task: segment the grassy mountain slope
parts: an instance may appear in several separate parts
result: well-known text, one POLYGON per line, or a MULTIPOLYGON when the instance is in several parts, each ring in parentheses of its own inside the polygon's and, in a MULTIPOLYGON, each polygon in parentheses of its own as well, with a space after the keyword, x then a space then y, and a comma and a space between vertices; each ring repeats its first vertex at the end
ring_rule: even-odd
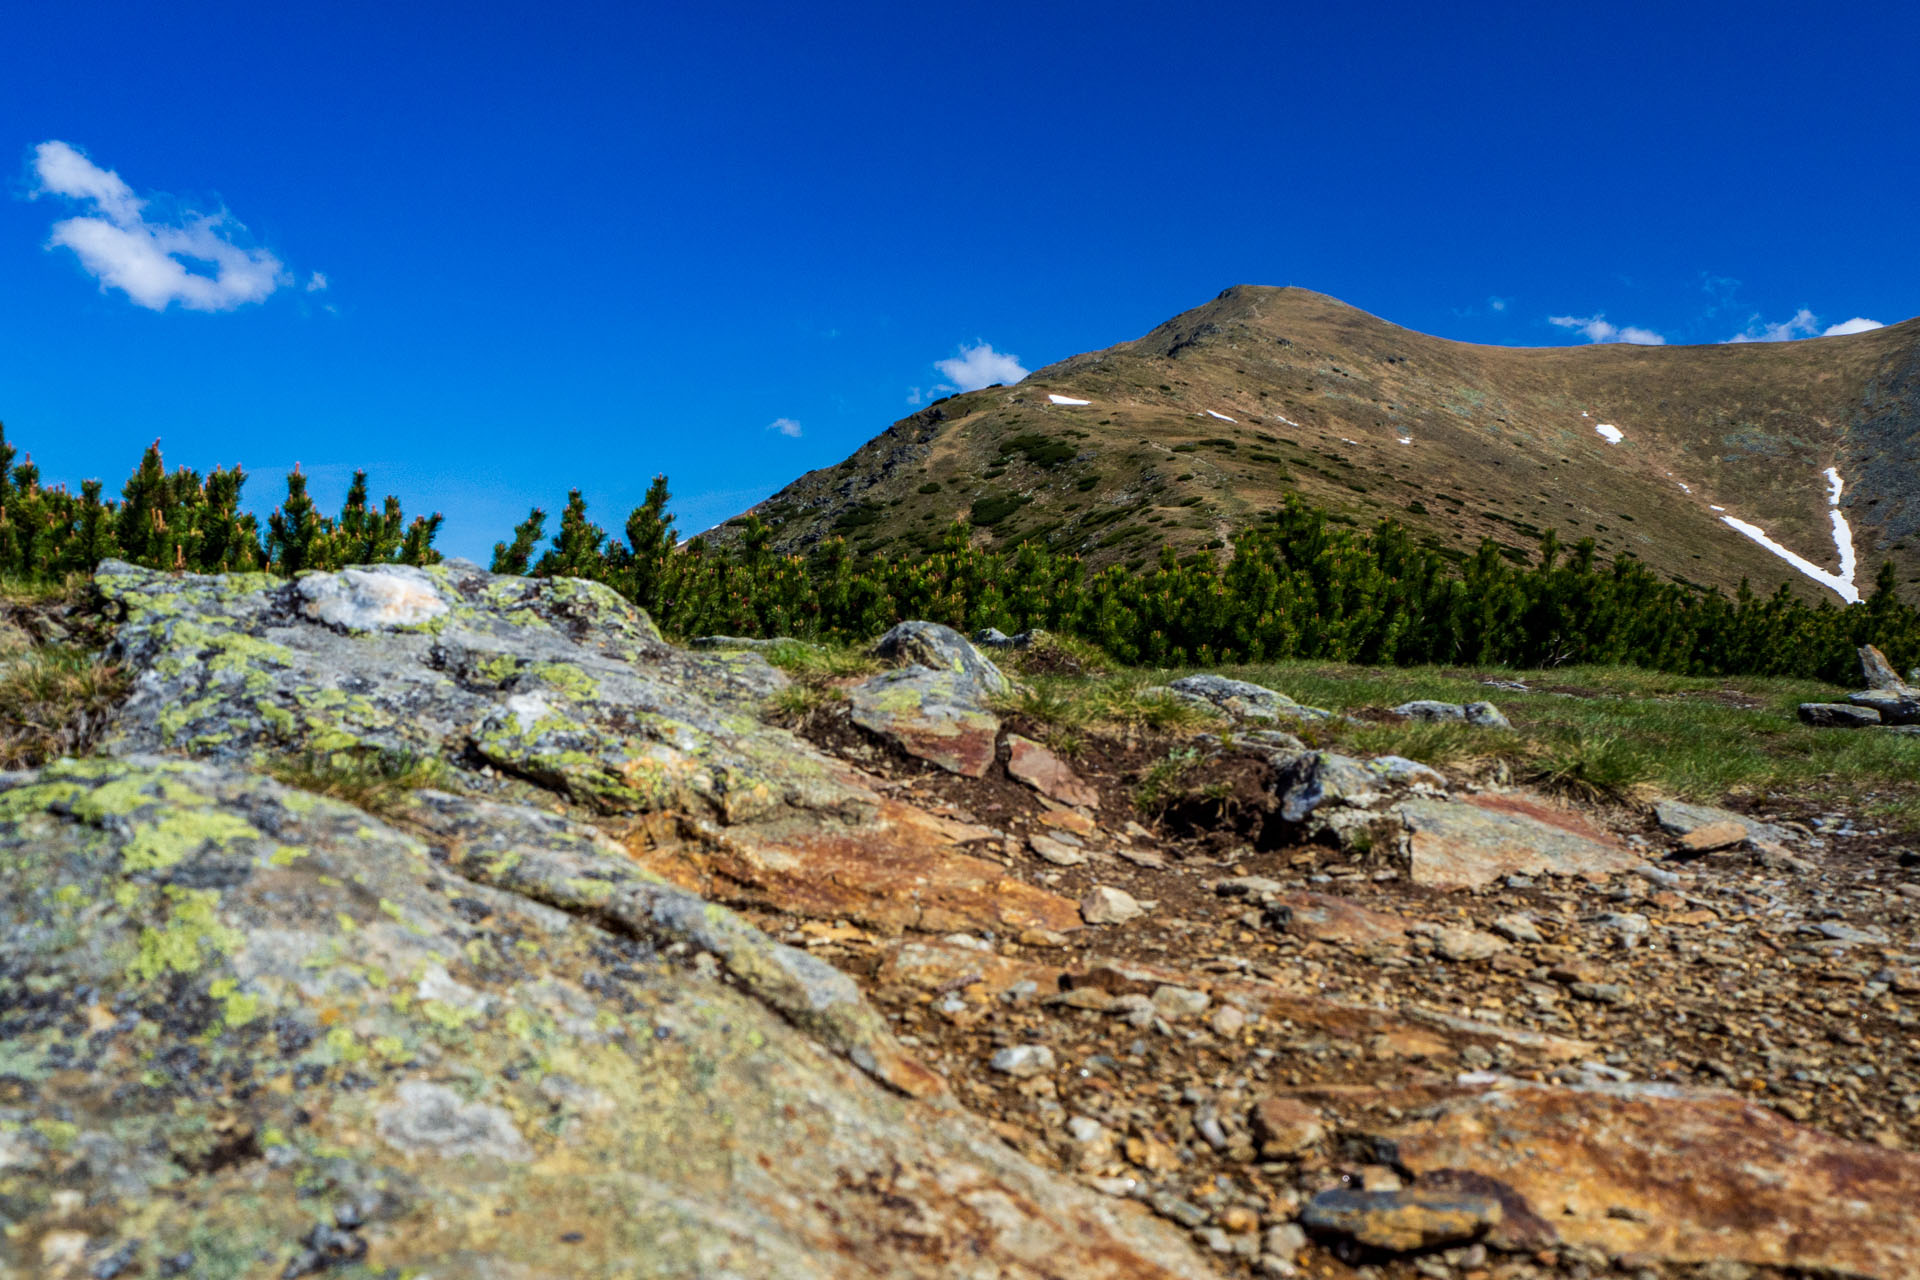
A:
MULTIPOLYGON (((1863 593, 1882 560, 1893 559, 1903 584, 1920 579, 1920 319, 1856 335, 1780 344, 1522 349, 1473 346, 1417 334, 1305 289, 1239 286, 1135 340, 1040 369, 1020 384, 953 396, 896 423, 837 466, 809 473, 751 511, 775 527, 774 547, 797 551, 839 533, 870 554, 910 554, 928 545, 957 516, 997 546, 1034 538, 1100 563, 1140 563, 1166 541, 1185 553, 1218 546, 1290 491, 1359 524, 1391 515, 1434 546, 1464 554, 1488 536, 1524 559, 1549 527, 1568 542, 1592 536, 1605 556, 1632 553, 1663 575, 1731 589, 1744 575, 1762 590, 1787 581, 1814 599, 1837 597, 1720 520, 1724 514, 1749 522, 1820 568, 1838 565, 1824 468, 1836 468, 1845 485, 1839 509, 1851 525, 1863 593), (1595 430, 1604 423, 1624 436, 1616 445, 1595 430)), ((713 532, 721 542, 738 536, 739 519, 713 532)))

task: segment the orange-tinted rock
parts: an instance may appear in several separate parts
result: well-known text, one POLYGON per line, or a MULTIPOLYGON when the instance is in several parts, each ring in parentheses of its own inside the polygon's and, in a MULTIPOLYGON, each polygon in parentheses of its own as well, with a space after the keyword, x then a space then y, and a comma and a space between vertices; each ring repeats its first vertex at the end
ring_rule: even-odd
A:
POLYGON ((1749 832, 1745 824, 1728 821, 1712 823, 1695 828, 1679 838, 1677 844, 1681 850, 1694 853, 1712 852, 1737 846, 1748 838, 1749 832))
POLYGON ((1341 896, 1309 892, 1285 892, 1266 899, 1271 916, 1283 931, 1310 940, 1356 946, 1373 944, 1404 945, 1407 939, 1405 922, 1397 917, 1371 910, 1341 896))
POLYGON ((1008 734, 1009 755, 1007 766, 1009 774, 1050 798, 1066 804, 1087 808, 1098 808, 1099 794, 1043 744, 1017 734, 1008 734))
POLYGON ((1297 1155, 1320 1141, 1325 1131, 1319 1113, 1313 1108, 1295 1099, 1280 1097, 1261 1098, 1251 1109, 1249 1122, 1259 1146, 1260 1155, 1268 1159, 1297 1155))
POLYGON ((1511 875, 1583 876, 1624 872, 1645 860, 1578 816, 1520 796, 1473 796, 1465 801, 1418 799, 1403 802, 1394 811, 1404 827, 1411 877, 1416 884, 1445 889, 1479 888, 1511 875))
POLYGON ((1015 934, 1031 928, 1066 934, 1082 927, 1077 905, 1070 900, 1010 877, 1000 864, 964 852, 948 838, 952 823, 900 802, 876 797, 874 816, 867 822, 843 823, 808 820, 730 828, 701 828, 699 840, 647 849, 628 842, 638 861, 714 901, 806 917, 848 920, 890 932, 911 929, 937 932, 990 930, 1015 934))
POLYGON ((1920 1276, 1920 1156, 1852 1142, 1800 1125, 1732 1094, 1655 1085, 1558 1088, 1506 1082, 1451 1100, 1412 1123, 1376 1134, 1392 1145, 1397 1165, 1421 1177, 1422 1184, 1497 1192, 1509 1210, 1505 1244, 1524 1249, 1568 1243, 1680 1262, 1724 1260, 1885 1278, 1920 1276))

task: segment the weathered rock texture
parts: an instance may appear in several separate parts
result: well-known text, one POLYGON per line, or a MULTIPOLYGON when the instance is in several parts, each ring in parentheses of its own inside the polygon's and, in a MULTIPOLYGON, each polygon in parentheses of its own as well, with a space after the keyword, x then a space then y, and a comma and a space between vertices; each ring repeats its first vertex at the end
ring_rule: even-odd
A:
POLYGON ((226 766, 136 756, 0 777, 0 1005, 8 1084, 0 1108, 9 1230, 0 1236, 0 1270, 19 1275, 173 1273, 209 1277, 301 1273, 319 1258, 438 1276, 1198 1276, 1206 1271, 1168 1230, 1029 1165, 951 1107, 913 1101, 869 1077, 937 1096, 939 1083, 901 1054, 844 976, 643 875, 591 831, 530 809, 424 796, 418 838, 352 809, 226 766))

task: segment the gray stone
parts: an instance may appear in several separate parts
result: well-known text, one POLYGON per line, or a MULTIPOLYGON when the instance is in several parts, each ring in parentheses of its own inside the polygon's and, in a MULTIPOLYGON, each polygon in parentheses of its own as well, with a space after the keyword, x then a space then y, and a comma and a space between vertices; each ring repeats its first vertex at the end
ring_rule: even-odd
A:
POLYGON ((1815 727, 1858 728, 1877 725, 1881 722, 1880 712, 1872 708, 1833 703, 1801 703, 1798 708, 1798 717, 1803 723, 1815 727))
POLYGON ((1920 724, 1920 691, 1904 689, 1897 691, 1869 690, 1848 694, 1848 701, 1852 706, 1877 713, 1880 723, 1891 725, 1907 725, 1920 724))
POLYGON ((1465 722, 1465 710, 1463 706, 1436 700, 1414 700, 1392 708, 1392 713, 1404 718, 1435 722, 1465 722))
POLYGON ((1027 1044, 1005 1048, 996 1052, 990 1060, 990 1066, 994 1070, 1022 1080, 1051 1071, 1056 1066, 1056 1059, 1052 1049, 1044 1045, 1027 1044))
POLYGON ((1467 704, 1464 709, 1467 723, 1480 727, 1503 729, 1512 729, 1511 723, 1495 704, 1487 701, 1479 701, 1467 704))
POLYGON ((1081 917, 1090 925, 1126 924, 1146 913, 1145 909, 1130 893, 1116 887, 1097 885, 1080 900, 1081 917))
POLYGON ((1541 943, 1543 939, 1532 919, 1524 914, 1514 913, 1499 917, 1492 921, 1490 927, 1492 931, 1514 942, 1534 944, 1541 943))
POLYGON ((1869 690, 1899 693, 1913 692, 1909 685, 1901 678, 1882 652, 1874 645, 1863 645, 1858 650, 1864 680, 1869 690))
POLYGON ((803 649, 818 652, 825 652, 824 646, 784 636, 762 638, 721 635, 708 635, 694 638, 686 642, 689 648, 707 651, 744 650, 762 652, 781 649, 803 649))
POLYGON ((1671 835, 1684 836, 1698 829, 1724 823, 1735 823, 1745 827, 1749 838, 1779 843, 1789 843, 1797 838, 1790 830, 1714 806, 1693 804, 1671 799, 1660 799, 1654 805, 1654 819, 1661 829, 1671 835))
POLYGON ((1274 721, 1282 718, 1309 721, 1330 719, 1334 714, 1322 708, 1306 706, 1283 694, 1249 682, 1234 680, 1212 674, 1202 674, 1175 679, 1166 687, 1177 697, 1209 707, 1237 720, 1274 721))
POLYGON ((883 635, 873 648, 877 656, 904 665, 918 665, 935 671, 952 673, 973 690, 976 698, 1007 694, 1012 685, 994 663, 958 632, 944 625, 922 621, 906 621, 898 624, 883 635))

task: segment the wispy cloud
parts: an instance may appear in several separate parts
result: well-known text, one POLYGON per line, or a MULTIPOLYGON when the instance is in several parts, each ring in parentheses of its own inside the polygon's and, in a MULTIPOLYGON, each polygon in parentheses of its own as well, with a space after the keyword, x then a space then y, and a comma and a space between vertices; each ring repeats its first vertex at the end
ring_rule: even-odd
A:
POLYGON ((946 381, 933 390, 968 392, 997 384, 1014 384, 1025 378, 1029 372, 1013 354, 995 351, 990 343, 983 341, 973 345, 962 344, 956 356, 934 362, 934 366, 946 381))
POLYGON ((1497 313, 1506 311, 1511 301, 1508 297, 1490 296, 1487 301, 1489 307, 1497 313))
MULTIPOLYGON (((53 139, 35 147, 32 166, 36 184, 30 196, 56 196, 82 206, 87 212, 54 223, 48 247, 64 247, 75 253, 82 267, 106 289, 118 289, 139 306, 162 312, 174 302, 194 311, 222 311, 261 301, 294 280, 274 253, 242 245, 247 229, 224 210, 207 215, 180 205, 168 216, 154 216, 155 207, 176 205, 162 195, 137 196, 115 171, 101 168, 71 144, 53 139)), ((325 278, 316 272, 308 288, 325 288, 325 278)))
POLYGON ((1664 345, 1667 339, 1659 333, 1640 326, 1618 326, 1606 320, 1603 312, 1588 317, 1568 316, 1549 316, 1549 323, 1579 332, 1590 342, 1598 344, 1611 343, 1638 345, 1664 345))
POLYGON ((799 438, 803 435, 802 426, 798 421, 788 417, 781 417, 776 419, 766 427, 766 430, 788 438, 799 438))
POLYGON ((1881 323, 1860 316, 1821 328, 1818 318, 1810 309, 1800 308, 1789 320, 1773 323, 1764 322, 1758 314, 1752 316, 1745 330, 1725 341, 1729 343, 1780 342, 1819 336, 1841 336, 1884 327, 1881 323))

